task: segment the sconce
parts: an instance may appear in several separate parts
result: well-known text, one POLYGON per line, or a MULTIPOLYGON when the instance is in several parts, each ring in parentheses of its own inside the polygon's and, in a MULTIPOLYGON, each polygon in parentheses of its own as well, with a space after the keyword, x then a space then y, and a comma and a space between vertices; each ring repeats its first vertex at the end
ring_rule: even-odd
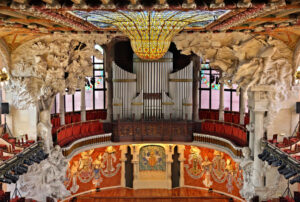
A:
POLYGON ((296 83, 300 83, 300 67, 299 65, 295 74, 296 83))
POLYGON ((4 82, 9 80, 9 76, 6 70, 6 68, 4 68, 0 70, 0 82, 4 82))

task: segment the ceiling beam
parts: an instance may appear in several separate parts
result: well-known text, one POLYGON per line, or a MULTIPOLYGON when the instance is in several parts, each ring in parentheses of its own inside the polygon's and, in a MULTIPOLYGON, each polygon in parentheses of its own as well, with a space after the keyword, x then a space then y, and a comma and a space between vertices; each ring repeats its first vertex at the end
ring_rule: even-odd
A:
POLYGON ((26 19, 27 19, 27 16, 11 10, 5 9, 0 9, 0 14, 6 15, 17 18, 26 19))
POLYGON ((26 0, 12 0, 17 3, 24 4, 28 1, 26 0))
POLYGON ((51 4, 55 1, 51 0, 41 0, 44 1, 46 3, 51 4))
POLYGON ((32 23, 38 24, 46 27, 53 27, 53 25, 51 21, 50 20, 42 19, 8 19, 5 21, 14 22, 15 22, 28 25, 32 23))
POLYGON ((81 4, 83 1, 84 0, 70 0, 75 4, 81 4))
POLYGON ((280 17, 287 16, 287 15, 295 13, 300 12, 300 8, 297 8, 293 9, 285 10, 276 14, 276 17, 280 17))

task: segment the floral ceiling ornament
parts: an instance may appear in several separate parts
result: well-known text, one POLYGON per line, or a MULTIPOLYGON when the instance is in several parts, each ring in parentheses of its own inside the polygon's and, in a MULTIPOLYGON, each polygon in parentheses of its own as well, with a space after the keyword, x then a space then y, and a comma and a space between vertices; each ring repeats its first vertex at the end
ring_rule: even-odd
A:
POLYGON ((142 59, 147 60, 155 60, 163 57, 168 50, 171 42, 174 35, 178 33, 186 27, 191 26, 204 27, 230 11, 228 10, 200 11, 196 10, 187 11, 165 10, 161 11, 157 10, 145 11, 128 11, 124 10, 110 11, 105 11, 95 10, 90 12, 74 10, 72 13, 99 27, 115 26, 123 33, 129 37, 131 44, 131 46, 136 55, 142 59))

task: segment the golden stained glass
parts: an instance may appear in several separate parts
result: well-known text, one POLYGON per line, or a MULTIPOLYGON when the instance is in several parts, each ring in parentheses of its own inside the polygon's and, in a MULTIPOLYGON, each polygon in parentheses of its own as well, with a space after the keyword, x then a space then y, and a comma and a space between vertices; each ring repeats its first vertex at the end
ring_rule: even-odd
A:
POLYGON ((173 36, 182 30, 188 25, 193 26, 193 25, 203 27, 217 19, 224 14, 228 12, 228 10, 205 11, 178 11, 174 10, 162 11, 126 11, 122 10, 114 11, 104 11, 96 10, 91 12, 79 11, 73 11, 74 14, 100 27, 104 27, 110 25, 117 27, 122 32, 128 36, 130 40, 132 48, 136 55, 142 59, 147 60, 155 60, 163 57, 168 50, 173 36))

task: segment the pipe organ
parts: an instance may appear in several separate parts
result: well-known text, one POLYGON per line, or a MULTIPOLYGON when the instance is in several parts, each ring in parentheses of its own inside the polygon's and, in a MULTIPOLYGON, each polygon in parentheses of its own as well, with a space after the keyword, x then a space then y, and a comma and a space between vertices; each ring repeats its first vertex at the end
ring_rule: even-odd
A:
POLYGON ((142 117, 146 120, 169 119, 186 119, 191 120, 192 116, 192 64, 191 63, 186 67, 174 73, 170 73, 173 71, 173 54, 169 52, 162 58, 155 61, 146 61, 139 59, 135 54, 133 60, 133 74, 122 69, 113 62, 113 116, 114 120, 119 119, 130 119, 134 117, 136 119, 141 119, 142 117))

